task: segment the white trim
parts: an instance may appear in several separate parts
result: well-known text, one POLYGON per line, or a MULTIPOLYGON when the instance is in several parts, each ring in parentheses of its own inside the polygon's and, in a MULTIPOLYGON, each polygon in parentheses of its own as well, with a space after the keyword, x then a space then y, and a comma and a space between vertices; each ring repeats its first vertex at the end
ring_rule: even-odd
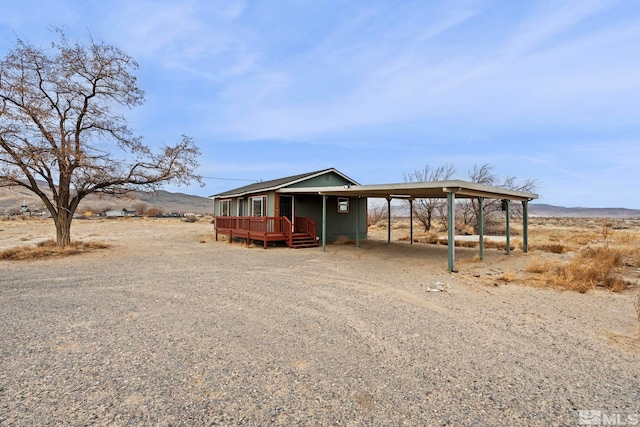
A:
POLYGON ((232 199, 228 198, 224 198, 226 199, 220 199, 219 203, 220 213, 219 217, 220 216, 232 216, 231 212, 233 203, 232 204, 232 199), (223 208, 223 204, 228 204, 228 207, 226 215, 225 214, 223 208))
POLYGON ((249 197, 249 216, 264 217, 268 216, 266 211, 268 210, 268 199, 267 195, 262 194, 258 195, 249 197), (254 204, 259 198, 260 201, 261 209, 261 215, 255 215, 254 204))

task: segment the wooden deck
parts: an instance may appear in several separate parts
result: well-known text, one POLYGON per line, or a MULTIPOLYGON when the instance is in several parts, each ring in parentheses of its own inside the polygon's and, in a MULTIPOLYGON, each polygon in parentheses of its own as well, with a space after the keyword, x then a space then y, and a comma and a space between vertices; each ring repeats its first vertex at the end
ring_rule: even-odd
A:
POLYGON ((221 216, 215 218, 216 242, 219 234, 228 235, 231 243, 234 238, 242 238, 248 241, 262 241, 266 250, 268 242, 284 241, 290 248, 318 247, 317 236, 317 227, 315 222, 311 219, 307 217, 296 217, 295 224, 295 229, 291 221, 286 217, 243 217, 221 216))

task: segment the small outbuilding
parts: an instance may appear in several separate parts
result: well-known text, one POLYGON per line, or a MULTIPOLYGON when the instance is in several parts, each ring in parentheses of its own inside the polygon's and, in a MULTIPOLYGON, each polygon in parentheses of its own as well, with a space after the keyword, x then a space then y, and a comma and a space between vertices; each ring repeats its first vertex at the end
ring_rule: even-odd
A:
POLYGON ((136 215, 136 214, 135 210, 128 210, 125 208, 121 210, 109 210, 105 211, 105 215, 107 218, 126 217, 132 217, 136 215))

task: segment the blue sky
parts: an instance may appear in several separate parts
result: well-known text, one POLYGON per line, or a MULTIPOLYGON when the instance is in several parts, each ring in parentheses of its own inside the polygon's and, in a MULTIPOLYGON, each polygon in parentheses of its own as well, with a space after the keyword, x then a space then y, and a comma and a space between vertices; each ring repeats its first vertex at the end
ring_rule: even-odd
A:
POLYGON ((457 178, 464 179, 474 164, 492 163, 498 175, 538 179, 539 202, 565 206, 640 208, 640 0, 514 1, 408 1, 310 0, 252 1, 49 0, 4 3, 0 17, 0 55, 4 55, 18 37, 42 46, 57 37, 49 28, 63 25, 69 38, 86 40, 89 34, 121 48, 139 62, 138 80, 146 95, 146 104, 127 113, 131 125, 149 144, 177 141, 182 134, 193 136, 203 153, 200 172, 206 185, 166 189, 207 196, 247 183, 241 180, 265 180, 334 166, 362 184, 403 182, 403 175, 428 165, 454 164, 457 178))

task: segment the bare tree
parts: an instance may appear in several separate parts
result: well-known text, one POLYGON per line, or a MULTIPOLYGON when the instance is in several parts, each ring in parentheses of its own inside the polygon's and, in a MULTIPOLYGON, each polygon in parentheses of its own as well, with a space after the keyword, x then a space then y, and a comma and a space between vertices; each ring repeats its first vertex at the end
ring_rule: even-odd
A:
MULTIPOLYGON (((434 217, 446 216, 446 200, 438 198, 421 198, 414 201, 414 215, 424 227, 426 232, 430 231, 434 217)), ((455 173, 455 168, 449 163, 434 168, 428 164, 421 170, 417 170, 408 174, 404 174, 404 182, 419 182, 440 181, 449 180, 455 173)))
POLYGON ((159 217, 163 216, 164 212, 162 208, 152 207, 153 208, 149 208, 146 212, 146 215, 149 217, 159 217))
POLYGON ((142 137, 134 135, 120 111, 143 103, 144 95, 133 72, 139 67, 134 59, 116 47, 91 39, 88 44, 70 43, 59 29, 59 40, 52 43, 50 49, 41 48, 19 39, 14 47, 0 62, 0 186, 22 186, 39 196, 54 220, 59 248, 69 245, 71 221, 80 201, 89 194, 98 193, 121 196, 135 189, 150 191, 165 183, 185 184, 195 179, 200 183, 200 177, 195 174, 199 152, 192 139, 184 135, 178 143, 154 151, 142 142, 142 137), (51 193, 50 198, 39 186, 39 181, 44 181, 51 193))
POLYGON ((383 219, 387 217, 387 212, 388 212, 386 204, 382 205, 382 204, 378 205, 370 204, 368 207, 367 226, 370 226, 376 224, 383 219))
POLYGON ((133 209, 135 210, 136 215, 141 216, 145 215, 148 209, 148 205, 144 202, 138 202, 133 205, 133 209))
MULTIPOLYGON (((534 191, 537 184, 535 179, 527 179, 520 181, 514 176, 509 176, 501 180, 494 172, 494 165, 484 164, 480 166, 474 165, 473 169, 468 172, 468 176, 471 182, 512 190, 528 192, 534 191)), ((473 227, 474 231, 478 232, 479 222, 479 202, 477 198, 462 199, 456 204, 457 217, 460 218, 463 224, 473 227)), ((496 199, 487 199, 483 205, 483 212, 486 226, 490 227, 498 223, 499 214, 502 210, 502 200, 496 199)), ((512 209, 510 209, 510 216, 515 217, 522 216, 522 204, 512 204, 512 209)))

